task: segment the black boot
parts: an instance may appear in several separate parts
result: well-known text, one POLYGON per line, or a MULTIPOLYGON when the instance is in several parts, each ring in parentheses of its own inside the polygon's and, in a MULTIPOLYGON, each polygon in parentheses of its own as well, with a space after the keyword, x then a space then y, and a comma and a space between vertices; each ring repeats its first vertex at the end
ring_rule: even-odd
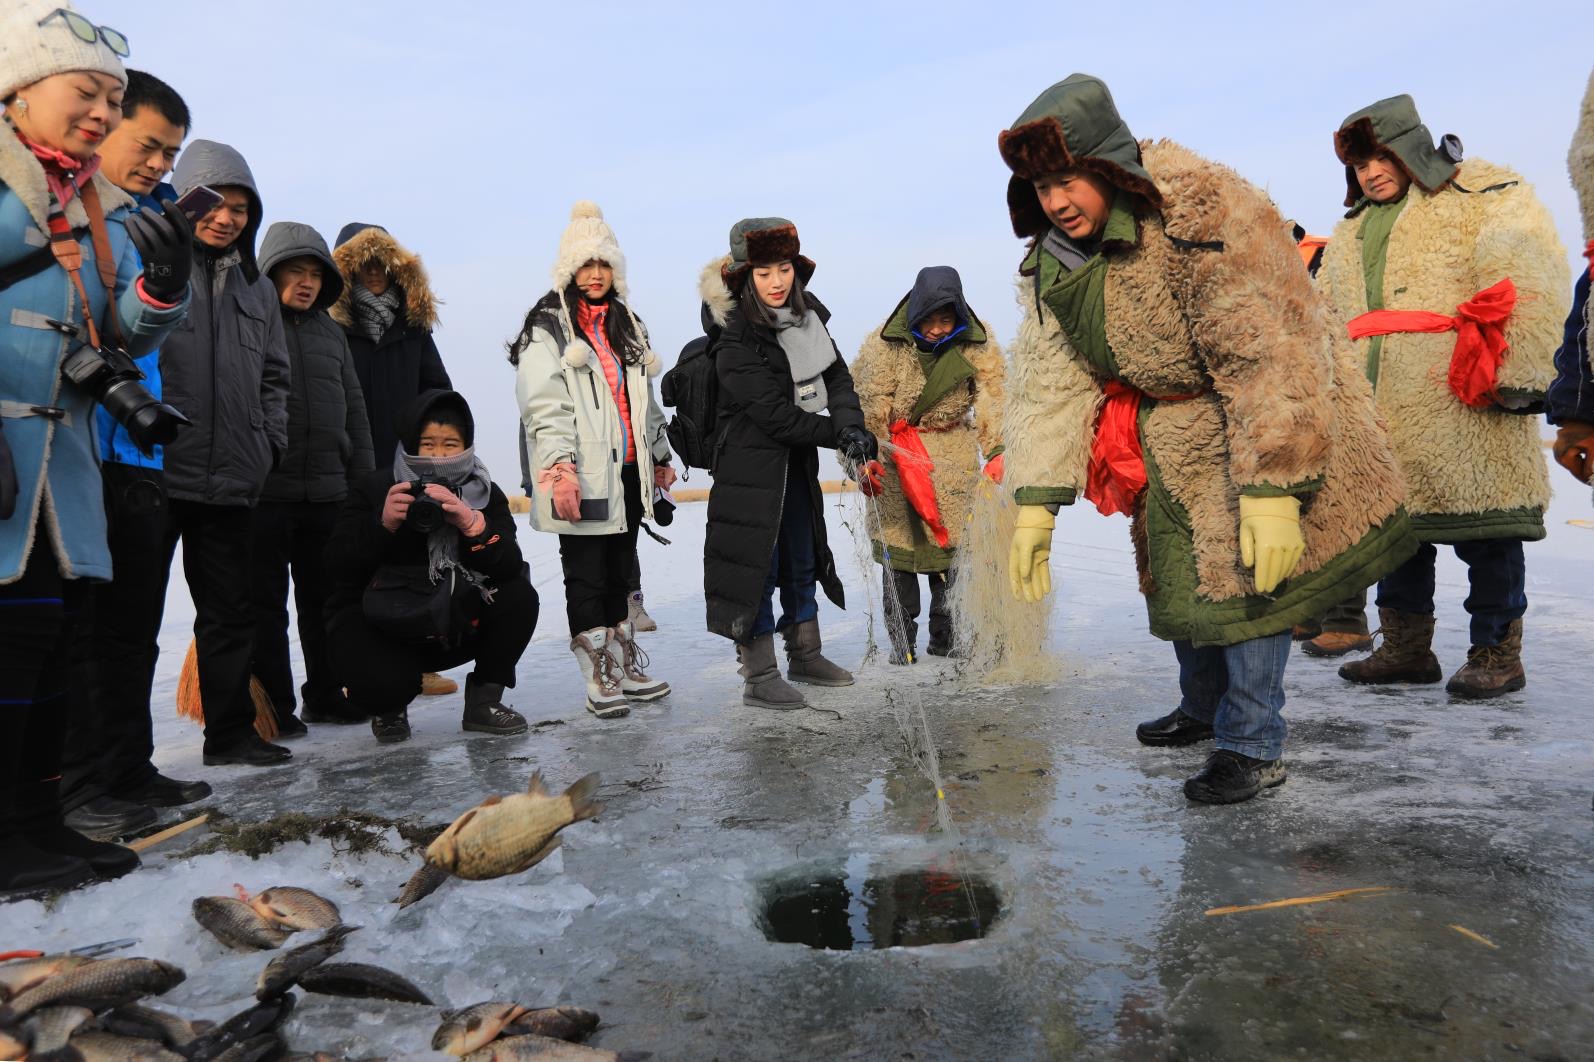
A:
POLYGON ((371 717, 370 713, 361 709, 348 700, 340 692, 337 696, 313 703, 307 699, 300 712, 300 717, 304 723, 314 724, 350 725, 366 723, 371 717))
POLYGON ((1211 804, 1232 804, 1249 800, 1263 790, 1283 784, 1287 775, 1282 759, 1262 760, 1224 749, 1218 749, 1211 754, 1202 770, 1184 782, 1184 793, 1192 801, 1211 804))
POLYGON ((21 835, 7 832, 0 828, 0 876, 0 903, 16 900, 39 898, 47 893, 75 888, 95 879, 95 872, 85 860, 43 850, 21 835))
POLYGON ((276 740, 291 740, 308 735, 308 727, 301 721, 299 717, 291 713, 283 713, 279 711, 276 716, 278 732, 276 740))
POLYGON ((1137 740, 1144 745, 1156 747, 1179 747, 1214 739, 1213 724, 1202 722, 1176 708, 1165 716, 1138 725, 1136 731, 1137 740))
POLYGON ((882 565, 883 600, 886 632, 891 645, 890 663, 898 666, 914 663, 917 659, 918 616, 920 609, 918 578, 916 572, 896 570, 882 565))
POLYGON ((24 838, 36 848, 50 854, 84 861, 99 878, 115 878, 136 869, 140 864, 138 854, 121 845, 91 839, 65 825, 62 819, 59 794, 59 777, 46 781, 19 783, 17 787, 17 827, 24 838))
POLYGON ((115 790, 113 794, 119 800, 145 805, 149 807, 176 807, 196 802, 211 795, 212 789, 208 783, 201 781, 185 781, 168 778, 155 771, 149 779, 115 790))
POLYGON ((90 799, 64 815, 65 825, 82 834, 100 840, 110 840, 133 835, 154 825, 159 817, 151 807, 105 795, 90 799))
POLYGON ((385 744, 399 743, 408 740, 411 735, 411 729, 407 719, 407 709, 403 709, 395 714, 372 716, 370 723, 372 731, 378 743, 385 744))
POLYGON ((213 749, 207 746, 203 752, 203 762, 206 766, 239 765, 262 767, 277 766, 292 759, 291 751, 263 740, 251 730, 247 735, 229 744, 213 749))
POLYGON ((931 596, 928 619, 929 641, 926 650, 928 654, 941 657, 957 657, 961 655, 956 647, 954 627, 949 597, 954 579, 952 571, 942 573, 929 573, 928 578, 931 596))
POLYGON ((466 680, 464 708, 462 722, 462 730, 506 736, 524 733, 529 728, 526 720, 517 712, 500 702, 505 688, 502 684, 480 682, 473 672, 466 680))

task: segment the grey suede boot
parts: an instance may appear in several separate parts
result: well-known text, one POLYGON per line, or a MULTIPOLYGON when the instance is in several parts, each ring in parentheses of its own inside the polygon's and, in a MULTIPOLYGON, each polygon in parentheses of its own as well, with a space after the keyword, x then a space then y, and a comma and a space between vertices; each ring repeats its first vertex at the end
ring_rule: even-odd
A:
POLYGON ((517 712, 500 702, 505 688, 502 684, 481 682, 472 674, 467 676, 462 724, 462 730, 506 736, 524 733, 529 728, 526 720, 517 712))
POLYGON ((776 664, 772 633, 754 637, 750 643, 738 643, 736 648, 740 666, 739 673, 744 679, 743 704, 774 710, 792 710, 806 707, 806 702, 802 694, 783 679, 776 664))
POLYGON ((852 685, 855 680, 851 673, 823 657, 819 626, 817 620, 810 620, 787 627, 784 632, 788 661, 787 677, 792 681, 820 686, 837 687, 852 685))

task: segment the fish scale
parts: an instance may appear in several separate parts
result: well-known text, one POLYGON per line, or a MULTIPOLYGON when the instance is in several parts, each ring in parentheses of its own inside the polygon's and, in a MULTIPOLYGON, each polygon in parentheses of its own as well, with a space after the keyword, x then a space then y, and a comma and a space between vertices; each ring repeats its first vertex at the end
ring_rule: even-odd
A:
POLYGON ((484 880, 522 872, 541 861, 558 846, 560 831, 574 822, 593 817, 603 809, 593 798, 600 781, 596 772, 583 777, 557 797, 548 793, 540 771, 532 775, 526 792, 503 797, 492 796, 459 817, 428 846, 425 859, 430 864, 467 880, 484 880))

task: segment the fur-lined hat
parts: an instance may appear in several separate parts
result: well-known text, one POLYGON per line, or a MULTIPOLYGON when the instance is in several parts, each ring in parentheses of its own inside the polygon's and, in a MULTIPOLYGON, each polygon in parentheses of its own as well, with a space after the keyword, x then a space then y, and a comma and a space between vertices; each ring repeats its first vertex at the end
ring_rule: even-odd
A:
POLYGON ((731 227, 729 236, 730 254, 722 269, 722 278, 729 292, 736 293, 752 268, 791 260, 800 280, 806 286, 815 270, 815 263, 801 254, 800 240, 795 223, 779 217, 744 218, 731 227))
POLYGON ((126 85, 127 75, 121 59, 106 43, 103 36, 97 34, 92 41, 84 41, 73 29, 62 12, 79 15, 66 0, 8 0, 8 10, 0 18, 0 100, 7 100, 19 90, 50 76, 76 71, 90 71, 105 74, 126 85))
POLYGON ((435 297, 420 258, 403 247, 381 226, 364 223, 350 223, 340 231, 332 256, 344 281, 344 291, 328 312, 340 324, 346 328, 353 327, 352 292, 360 268, 372 260, 379 262, 405 294, 405 318, 408 325, 430 331, 436 326, 440 301, 435 297))
POLYGON ((601 208, 594 202, 583 200, 575 203, 571 210, 571 220, 560 239, 558 256, 552 269, 553 290, 562 293, 580 268, 588 261, 597 260, 608 264, 613 271, 612 290, 624 301, 628 296, 625 259, 613 230, 604 219, 601 208))
POLYGON ((1140 147, 1117 110, 1106 84, 1097 77, 1076 72, 1043 92, 997 140, 1002 157, 1013 174, 1006 194, 1014 234, 1026 238, 1044 233, 1051 225, 1031 184, 1042 175, 1077 169, 1095 173, 1138 198, 1144 207, 1160 211, 1163 201, 1161 192, 1143 166, 1140 147))
POLYGON ((1594 73, 1592 73, 1582 103, 1579 123, 1573 138, 1568 156, 1568 164, 1571 180, 1580 202, 1584 239, 1594 245, 1594 73))
POLYGON ((1365 197, 1353 168, 1356 162, 1371 158, 1381 150, 1389 151, 1409 177, 1429 194, 1436 192, 1455 177, 1463 156, 1461 139, 1447 133, 1437 145, 1421 120, 1412 97, 1404 94, 1380 101, 1353 113, 1343 121, 1334 138, 1336 156, 1345 165, 1347 190, 1344 206, 1353 207, 1365 197))

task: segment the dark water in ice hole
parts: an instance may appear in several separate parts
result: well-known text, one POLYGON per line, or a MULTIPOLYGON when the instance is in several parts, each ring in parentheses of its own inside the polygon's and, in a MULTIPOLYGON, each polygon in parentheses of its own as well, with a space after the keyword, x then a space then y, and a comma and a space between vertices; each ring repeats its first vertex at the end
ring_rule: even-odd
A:
POLYGON ((813 873, 778 879, 765 886, 760 922, 767 939, 827 950, 865 950, 893 947, 913 947, 977 939, 986 935, 1002 912, 996 888, 982 878, 937 868, 923 868, 884 876, 849 877, 845 871, 813 873))

